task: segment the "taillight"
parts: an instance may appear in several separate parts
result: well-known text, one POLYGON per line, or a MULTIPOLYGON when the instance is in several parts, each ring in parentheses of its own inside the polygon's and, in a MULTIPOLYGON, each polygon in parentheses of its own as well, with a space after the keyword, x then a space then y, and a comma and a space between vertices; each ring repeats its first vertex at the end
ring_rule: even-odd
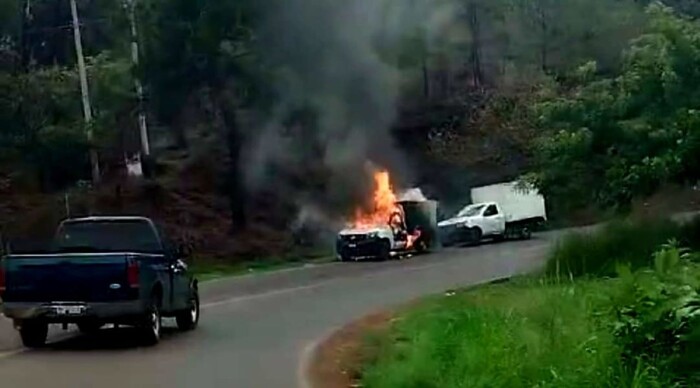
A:
POLYGON ((140 284, 139 273, 139 262, 134 260, 129 260, 127 264, 127 283, 130 288, 139 288, 140 284))

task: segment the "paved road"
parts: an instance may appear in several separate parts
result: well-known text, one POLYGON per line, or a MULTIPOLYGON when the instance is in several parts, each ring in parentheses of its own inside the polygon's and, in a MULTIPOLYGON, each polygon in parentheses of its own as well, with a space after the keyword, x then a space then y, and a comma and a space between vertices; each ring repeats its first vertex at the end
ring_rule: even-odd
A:
MULTIPOLYGON (((420 296, 534 270, 542 264, 542 258, 558 233, 546 233, 530 241, 485 245, 480 247, 449 250, 400 262, 336 264, 258 276, 219 281, 203 286, 203 314, 200 327, 192 333, 179 333, 172 329, 167 331, 161 344, 152 348, 140 347, 133 339, 131 329, 105 330, 93 336, 78 336, 53 342, 47 349, 17 353, 0 353, 0 384, 14 387, 69 388, 92 387, 224 387, 261 388, 294 387, 300 385, 300 365, 311 347, 316 341, 349 321, 380 309, 409 301, 420 296)), ((5 323, 0 326, 0 344, 6 348, 14 346, 7 335, 13 335, 5 323)))

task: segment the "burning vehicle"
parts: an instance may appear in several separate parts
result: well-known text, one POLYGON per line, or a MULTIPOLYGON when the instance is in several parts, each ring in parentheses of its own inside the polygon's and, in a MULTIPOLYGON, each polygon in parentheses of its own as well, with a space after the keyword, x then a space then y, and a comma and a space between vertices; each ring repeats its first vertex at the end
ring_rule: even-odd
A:
POLYGON ((367 259, 387 260, 394 257, 415 253, 423 253, 432 248, 437 241, 437 203, 426 199, 418 189, 411 190, 400 196, 395 193, 391 184, 389 172, 385 171, 379 171, 374 174, 375 189, 371 209, 358 209, 353 219, 346 228, 339 232, 337 237, 336 248, 338 259, 342 261, 349 261, 367 259))

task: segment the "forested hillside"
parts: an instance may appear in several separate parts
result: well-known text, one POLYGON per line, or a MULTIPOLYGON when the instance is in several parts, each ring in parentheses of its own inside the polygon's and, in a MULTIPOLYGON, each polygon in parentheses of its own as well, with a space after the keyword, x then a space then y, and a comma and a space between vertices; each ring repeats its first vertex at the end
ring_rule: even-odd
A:
POLYGON ((635 197, 649 195, 666 182, 695 183, 700 172, 698 121, 700 70, 700 8, 694 0, 669 0, 662 3, 636 0, 368 0, 352 1, 270 0, 76 0, 86 66, 92 122, 85 124, 70 0, 0 0, 0 217, 6 235, 38 233, 69 213, 143 213, 155 217, 205 254, 256 256, 288 251, 307 238, 297 233, 301 226, 331 225, 366 198, 368 162, 389 168, 402 185, 418 185, 447 204, 460 203, 471 185, 527 176, 549 196, 558 209, 573 209, 586 205, 624 209, 635 197), (125 160, 141 155, 147 178, 131 179, 126 174, 125 160), (91 178, 91 151, 98 156, 99 180, 91 178), (141 130, 147 129, 150 152, 146 155, 141 130), (144 113, 146 127, 139 126, 139 113, 144 113), (143 98, 139 97, 137 83, 143 85, 143 98))

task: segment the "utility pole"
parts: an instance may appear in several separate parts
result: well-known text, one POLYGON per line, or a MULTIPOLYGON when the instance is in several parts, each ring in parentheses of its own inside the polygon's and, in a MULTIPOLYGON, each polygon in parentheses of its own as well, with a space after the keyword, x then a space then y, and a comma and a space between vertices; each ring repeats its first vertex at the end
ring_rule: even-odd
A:
POLYGON ((31 0, 25 0, 22 11, 21 39, 20 48, 20 63, 22 71, 27 71, 32 60, 31 56, 31 43, 29 37, 30 36, 29 31, 32 19, 32 7, 31 0))
POLYGON ((100 171, 98 155, 93 142, 92 119, 92 113, 85 62, 83 54, 82 43, 76 0, 70 0, 75 44, 81 89, 83 110, 86 127, 86 134, 90 149, 90 158, 92 170, 92 179, 94 185, 100 182, 100 171))
MULTIPOLYGON (((148 134, 147 120, 145 107, 144 90, 142 84, 138 75, 136 73, 134 80, 138 101, 138 119, 140 134, 141 146, 141 150, 143 157, 147 162, 150 158, 150 146, 148 134)), ((138 36, 136 18, 136 0, 125 0, 125 6, 128 12, 131 30, 131 40, 132 62, 134 69, 138 69, 139 63, 139 51, 138 36)))

